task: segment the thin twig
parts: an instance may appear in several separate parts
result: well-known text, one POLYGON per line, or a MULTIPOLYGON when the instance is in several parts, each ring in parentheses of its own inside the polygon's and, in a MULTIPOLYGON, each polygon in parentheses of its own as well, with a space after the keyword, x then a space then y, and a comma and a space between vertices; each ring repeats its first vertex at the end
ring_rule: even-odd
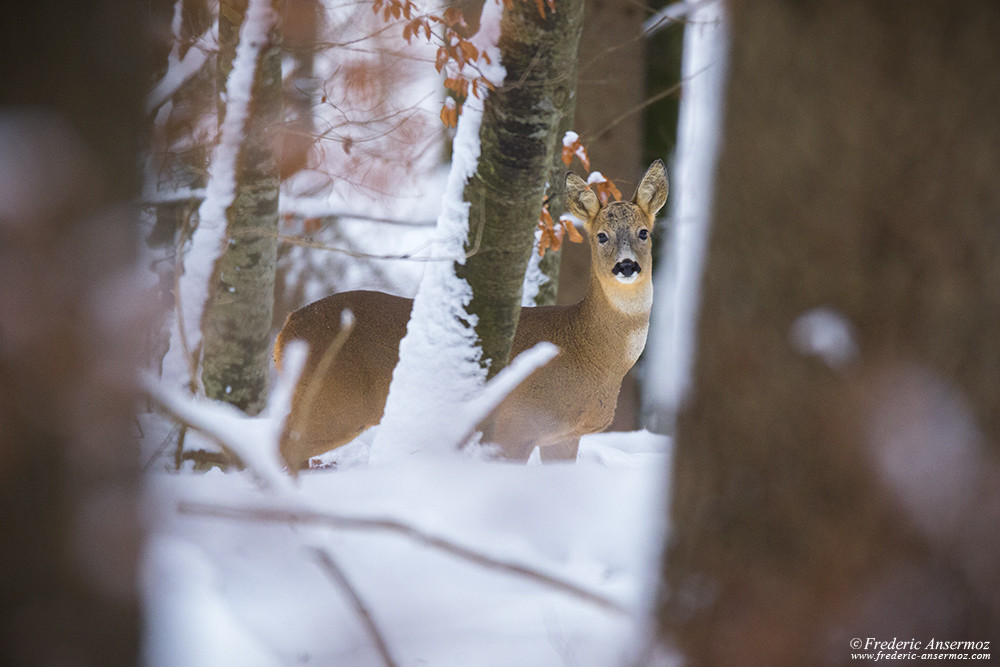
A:
POLYGON ((280 242, 320 250, 336 252, 358 259, 383 260, 400 260, 422 262, 452 262, 469 259, 480 251, 485 223, 485 212, 481 211, 480 220, 476 230, 476 235, 473 245, 461 255, 433 256, 425 256, 420 254, 423 250, 436 244, 448 242, 453 239, 432 239, 425 242, 408 252, 400 254, 376 254, 357 251, 346 248, 334 246, 300 237, 261 230, 247 230, 238 234, 251 236, 260 235, 275 236, 280 242))
POLYGON ((565 580, 539 572, 519 563, 501 560, 455 543, 438 536, 429 534, 409 524, 393 519, 369 519, 304 510, 270 508, 264 507, 250 508, 182 501, 178 506, 178 511, 183 514, 249 521, 270 521, 287 523, 320 525, 342 530, 381 531, 399 534, 425 546, 442 551, 485 568, 518 576, 559 591, 603 609, 631 616, 631 611, 623 605, 565 580))
POLYGON ((184 272, 184 246, 193 236, 191 224, 191 213, 189 210, 183 219, 174 259, 174 282, 175 314, 181 353, 187 363, 189 375, 188 388, 193 393, 197 392, 198 360, 200 353, 200 345, 197 351, 191 349, 187 336, 181 289, 180 285, 181 277, 184 272))
POLYGON ((243 469, 249 469, 256 479, 266 487, 270 486, 267 480, 247 466, 245 461, 239 456, 237 447, 231 444, 225 437, 221 435, 208 423, 196 423, 178 412, 164 397, 148 390, 148 395, 163 413, 184 430, 190 429, 202 433, 222 449, 226 457, 237 467, 243 469))
POLYGON ((395 667, 396 663, 391 654, 387 644, 373 618, 362 600, 342 570, 328 553, 322 549, 314 548, 314 553, 321 566, 334 582, 344 591, 369 634, 384 663, 388 667, 395 667))
POLYGON ((324 351, 310 379, 305 385, 300 403, 302 407, 300 412, 296 414, 296 418, 293 422, 291 413, 288 418, 288 429, 289 437, 294 438, 300 437, 301 431, 309 421, 314 407, 335 359, 353 330, 355 323, 353 315, 347 321, 341 314, 341 325, 335 337, 328 345, 324 351))
POLYGON ((687 78, 680 81, 674 85, 648 98, 641 103, 629 109, 614 119, 602 129, 592 134, 587 140, 594 141, 611 130, 630 116, 641 111, 647 107, 679 91, 687 81, 708 69, 712 65, 708 65, 687 78))

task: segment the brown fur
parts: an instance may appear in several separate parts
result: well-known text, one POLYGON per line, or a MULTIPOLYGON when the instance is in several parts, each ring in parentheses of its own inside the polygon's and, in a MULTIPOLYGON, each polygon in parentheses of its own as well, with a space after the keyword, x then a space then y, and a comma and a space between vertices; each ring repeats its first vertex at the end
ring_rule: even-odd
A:
MULTIPOLYGON (((523 308, 512 348, 512 357, 541 341, 551 341, 561 349, 556 358, 530 376, 501 403, 488 427, 488 438, 500 445, 504 458, 526 460, 535 446, 542 446, 543 458, 575 458, 580 435, 602 430, 610 424, 623 377, 634 364, 644 344, 652 296, 650 239, 640 240, 637 235, 641 227, 651 231, 655 215, 666 199, 666 177, 662 162, 656 161, 648 170, 633 201, 602 206, 581 179, 571 174, 567 177, 568 206, 573 213, 585 221, 590 239, 593 269, 586 297, 575 305, 523 308), (611 271, 623 253, 633 256, 641 268, 633 283, 622 284, 611 271), (599 232, 608 235, 607 243, 597 243, 599 232)), ((359 291, 331 295, 290 314, 275 344, 275 360, 280 370, 284 348, 293 339, 309 341, 310 348, 281 443, 281 452, 293 471, 306 465, 309 458, 341 446, 380 421, 413 300, 377 292, 359 291), (338 341, 342 311, 350 310, 356 319, 353 329, 338 341), (324 354, 329 358, 329 368, 322 369, 324 354)))

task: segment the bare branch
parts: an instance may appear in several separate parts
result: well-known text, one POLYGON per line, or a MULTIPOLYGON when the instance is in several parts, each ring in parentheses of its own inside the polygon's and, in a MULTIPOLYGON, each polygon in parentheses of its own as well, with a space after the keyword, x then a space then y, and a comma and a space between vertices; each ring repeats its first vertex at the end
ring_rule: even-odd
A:
POLYGON ((314 554, 326 573, 346 594, 358 616, 361 620, 380 655, 386 667, 395 667, 396 663, 389 650, 386 642, 374 620, 364 603, 342 570, 329 554, 324 550, 316 548, 314 554))
POLYGON ((262 521, 317 525, 343 530, 387 532, 398 534, 430 548, 439 550, 487 569, 494 570, 517 576, 556 590, 605 610, 629 616, 634 613, 622 604, 563 579, 542 573, 527 566, 511 561, 501 560, 455 543, 444 538, 427 533, 411 525, 395 519, 368 519, 320 512, 304 509, 284 509, 269 507, 248 508, 183 501, 178 504, 178 511, 182 514, 248 521, 262 521))
POLYGON ((169 66, 167 71, 148 95, 145 102, 147 114, 151 114, 173 96, 197 74, 209 61, 211 50, 203 45, 217 40, 217 22, 211 26, 202 36, 195 40, 195 46, 189 49, 183 57, 179 57, 179 46, 181 42, 180 37, 175 37, 175 44, 169 58, 169 66))
POLYGON ((668 97, 680 91, 684 84, 692 78, 704 72, 709 67, 707 66, 689 77, 664 90, 649 97, 639 104, 627 110, 618 116, 600 130, 594 133, 589 137, 589 141, 594 141, 608 132, 629 117, 664 98, 668 97))

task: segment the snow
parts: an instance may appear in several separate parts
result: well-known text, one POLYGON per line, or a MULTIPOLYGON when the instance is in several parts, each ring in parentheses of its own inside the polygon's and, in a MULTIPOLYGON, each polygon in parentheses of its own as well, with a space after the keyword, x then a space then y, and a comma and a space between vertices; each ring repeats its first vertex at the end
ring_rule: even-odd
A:
POLYGON ((58 183, 62 187, 71 186, 73 197, 91 184, 85 183, 89 156, 82 140, 61 116, 55 113, 24 107, 8 106, 0 110, 0 223, 8 233, 24 234, 31 224, 50 216, 57 215, 65 203, 63 198, 54 194, 60 191, 52 187, 51 183, 58 183))
POLYGON ((840 370, 858 359, 859 353, 853 326, 841 312, 829 307, 818 307, 801 314, 793 323, 791 330, 791 341, 796 350, 805 355, 819 357, 831 368, 840 370))
POLYGON ((533 248, 526 271, 522 287, 522 296, 521 303, 522 307, 532 307, 537 305, 536 300, 541 287, 548 282, 549 278, 541 269, 541 263, 542 257, 538 251, 539 246, 542 235, 541 230, 536 228, 534 235, 534 239, 533 248))
POLYGON ((882 371, 873 383, 866 400, 869 407, 866 434, 876 470, 918 528, 934 538, 947 541, 962 524, 963 518, 977 514, 974 504, 982 482, 983 471, 990 467, 982 458, 983 436, 970 407, 961 390, 946 378, 928 368, 913 364, 894 366, 882 371))
POLYGON ((592 171, 588 176, 586 181, 588 185, 589 185, 607 182, 607 178, 599 171, 592 171))
MULTIPOLYGON (((665 519, 665 484, 670 448, 666 437, 640 432, 584 436, 578 465, 525 466, 477 461, 460 457, 408 460, 343 470, 303 472, 294 487, 264 489, 252 473, 174 473, 162 470, 148 476, 145 508, 153 531, 142 575, 148 610, 145 659, 150 666, 234 664, 248 665, 327 664, 359 666, 383 664, 351 601, 323 564, 327 558, 336 563, 367 610, 397 664, 474 667, 478 665, 626 665, 642 647, 645 613, 651 608, 665 519), (574 592, 544 582, 545 577, 569 585, 574 592), (458 553, 436 546, 437 542, 457 546, 458 553), (457 554, 466 552, 482 557, 482 563, 457 554), (541 577, 518 574, 520 567, 541 577)), ((142 425, 148 443, 156 443, 170 424, 146 416, 142 425)))
MULTIPOLYGON (((643 412, 651 417, 677 414, 689 389, 692 362, 695 354, 696 316, 699 306, 699 289, 708 239, 716 160, 720 144, 728 36, 723 2, 688 2, 692 7, 685 29, 681 72, 684 88, 679 111, 677 155, 672 177, 670 203, 670 233, 662 235, 662 260, 655 277, 657 298, 651 316, 651 344, 646 351, 646 366, 655 370, 656 381, 646 383, 643 412)), ((670 428, 671 424, 655 424, 658 429, 670 428)))
MULTIPOLYGON (((428 263, 416 294, 407 331, 400 344, 399 361, 395 368, 380 427, 371 446, 371 461, 378 462, 416 453, 449 452, 466 443, 479 420, 486 416, 477 408, 487 371, 480 364, 481 351, 475 330, 476 318, 465 310, 472 298, 471 286, 455 274, 454 263, 464 263, 465 245, 468 241, 470 205, 463 199, 466 183, 475 174, 480 153, 479 133, 483 109, 483 99, 471 97, 464 103, 453 142, 451 166, 436 229, 437 249, 452 260, 428 263)), ((481 18, 482 28, 476 39, 492 34, 491 24, 499 25, 500 7, 488 2, 481 18)), ((502 77, 498 61, 494 59, 490 75, 502 77)), ((526 375, 534 368, 519 367, 526 375)), ((534 363, 543 363, 539 356, 534 363)))

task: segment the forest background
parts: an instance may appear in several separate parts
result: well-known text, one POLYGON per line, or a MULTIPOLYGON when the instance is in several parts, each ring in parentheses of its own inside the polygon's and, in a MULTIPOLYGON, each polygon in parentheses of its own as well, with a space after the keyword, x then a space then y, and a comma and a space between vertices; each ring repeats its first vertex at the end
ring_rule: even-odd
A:
MULTIPOLYGON (((414 264, 383 256, 411 255, 421 233, 393 235, 376 225, 415 221, 388 202, 335 211, 315 193, 343 183, 353 195, 407 191, 400 164, 426 176, 441 162, 438 144, 415 141, 458 119, 459 95, 353 117, 326 92, 369 97, 383 75, 394 93, 418 84, 401 68, 366 60, 353 75, 347 58, 325 72, 344 77, 328 91, 309 84, 324 67, 310 41, 317 5, 287 3, 280 50, 277 21, 256 23, 226 2, 217 16, 191 2, 137 8, 128 3, 34 3, 4 25, 3 92, 2 419, 5 570, 3 648, 16 664, 70 655, 101 663, 213 664, 236 655, 255 665, 338 658, 379 663, 627 664, 685 655, 699 663, 751 657, 772 664, 848 655, 849 637, 918 634, 987 641, 997 624, 998 404, 998 136, 995 83, 997 10, 989 4, 764 3, 732 6, 728 29, 716 2, 677 7, 656 42, 637 37, 654 9, 629 4, 564 2, 513 4, 506 10, 537 29, 576 17, 583 27, 574 127, 595 167, 626 187, 652 157, 670 158, 675 195, 714 223, 700 244, 682 238, 693 226, 678 201, 659 238, 673 241, 659 263, 673 317, 699 322, 697 350, 678 344, 676 320, 659 361, 645 361, 618 424, 633 436, 590 440, 576 468, 512 470, 463 460, 378 470, 360 466, 291 486, 265 462, 251 460, 275 416, 249 417, 146 386, 146 405, 169 409, 180 428, 135 415, 135 369, 163 356, 164 340, 187 340, 160 369, 166 383, 218 398, 251 388, 231 402, 252 415, 267 405, 267 341, 284 312, 309 298, 376 278, 390 291, 415 287, 414 264), (156 324, 182 311, 184 281, 201 283, 194 313, 220 293, 208 280, 227 273, 198 255, 197 233, 213 231, 252 257, 274 252, 279 305, 266 308, 264 334, 228 317, 217 304, 162 331, 156 324), (648 100, 679 92, 695 104, 699 79, 713 91, 688 121, 703 159, 721 145, 714 189, 686 181, 683 150, 671 158, 675 123, 648 100), (243 234, 226 217, 227 197, 272 220, 282 232, 243 234), (201 427, 251 472, 192 474, 219 462, 207 441, 179 434, 201 427), (168 86, 171 71, 226 94, 184 101, 181 86, 168 86), (258 373, 230 383, 225 348, 243 334, 240 371, 258 373), (308 174, 318 146, 337 174, 308 174), (694 391, 681 402, 677 375, 687 366, 694 391), (685 274, 703 303, 678 299, 685 274), (236 149, 274 150, 241 166, 236 149), (152 263, 166 302, 151 296, 148 272, 152 263), (205 116, 224 119, 198 141, 205 116), (282 105, 261 103, 269 84, 282 105), (246 132, 226 133, 243 112, 246 132), (136 155, 161 163, 137 170, 136 155), (679 269, 695 255, 694 278, 679 269)), ((409 4, 373 2, 324 10, 363 11, 382 22, 363 36, 403 46, 409 4)), ((488 49, 458 28, 414 63, 434 71, 488 49)), ((534 158, 530 209, 550 196, 537 169, 560 170, 564 113, 547 121, 549 148, 534 158)), ((483 75, 450 78, 452 93, 480 84, 489 127, 490 103, 532 86, 500 86, 483 75)), ((570 300, 577 270, 566 256, 559 293, 570 300)), ((527 265, 535 213, 517 236, 527 265)), ((536 49, 515 84, 542 71, 536 49)), ((327 45, 358 53, 357 43, 327 35, 327 45)), ((441 9, 434 30, 454 29, 441 9)), ((539 88, 572 79, 546 75, 539 88)), ((435 195, 425 183, 409 192, 435 195)))

